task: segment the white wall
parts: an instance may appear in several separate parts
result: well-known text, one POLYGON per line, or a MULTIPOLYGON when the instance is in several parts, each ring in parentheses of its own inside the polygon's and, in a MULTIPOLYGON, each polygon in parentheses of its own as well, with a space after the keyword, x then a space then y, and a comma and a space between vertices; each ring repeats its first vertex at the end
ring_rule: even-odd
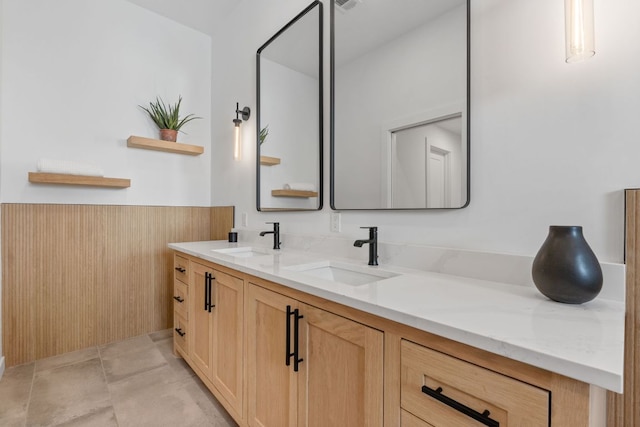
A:
POLYGON ((211 41, 210 37, 123 0, 86 1, 78 0, 6 0, 2 28, 4 33, 2 87, 2 157, 0 161, 2 201, 6 203, 62 203, 210 206, 211 60, 211 41), (188 135, 180 134, 178 141, 205 146, 205 154, 194 157, 125 147, 129 135, 157 138, 157 127, 139 107, 160 96, 167 102, 175 102, 180 94, 183 98, 182 113, 194 113, 205 118, 188 123, 184 128, 188 135), (35 170, 39 158, 63 159, 95 164, 104 169, 106 176, 131 178, 131 188, 122 190, 28 184, 27 173, 35 170))
MULTIPOLYGON (((564 62, 564 12, 562 3, 555 0, 485 0, 472 2, 471 204, 468 208, 455 211, 419 212, 342 212, 343 237, 352 238, 363 236, 359 226, 378 225, 381 240, 532 255, 539 249, 551 224, 575 224, 584 226, 585 235, 601 261, 620 262, 623 256, 623 189, 640 184, 637 114, 640 109, 640 56, 636 54, 640 31, 634 20, 640 13, 640 3, 621 0, 595 3, 597 55, 589 61, 569 65, 564 62)), ((237 225, 242 212, 249 213, 249 228, 262 229, 264 220, 280 220, 283 232, 329 234, 329 209, 311 213, 256 213, 254 158, 251 153, 255 129, 245 134, 245 160, 239 164, 231 163, 232 112, 237 99, 242 104, 255 106, 255 50, 307 4, 306 0, 277 0, 267 2, 246 0, 239 4, 214 38, 213 92, 214 96, 213 121, 214 143, 221 157, 213 160, 213 204, 236 204, 237 225), (230 42, 227 35, 243 33, 230 42)), ((328 83, 325 94, 325 135, 328 135, 328 83)), ((325 6, 325 22, 328 28, 328 2, 325 6)), ((328 31, 325 50, 328 59, 328 31)))
MULTIPOLYGON (((2 344, 2 270, 2 264, 0 261, 0 379, 4 372, 5 362, 2 344)), ((2 77, 3 69, 3 42, 4 26, 0 26, 0 98, 3 91, 2 77)), ((0 102, 0 148, 2 145, 2 136, 3 122, 2 105, 0 102)), ((3 18, 4 0, 0 0, 0 23, 3 22, 3 18)), ((0 200, 2 199, 1 182, 1 172, 0 175, 0 200)), ((1 246, 0 244, 0 260, 2 259, 1 246)), ((2 165, 0 161, 0 173, 2 169, 2 165)), ((0 150, 0 159, 2 158, 2 154, 0 150)), ((2 231, 0 226, 0 233, 2 231)), ((0 223, 1 225, 1 217, 0 219, 0 223)))

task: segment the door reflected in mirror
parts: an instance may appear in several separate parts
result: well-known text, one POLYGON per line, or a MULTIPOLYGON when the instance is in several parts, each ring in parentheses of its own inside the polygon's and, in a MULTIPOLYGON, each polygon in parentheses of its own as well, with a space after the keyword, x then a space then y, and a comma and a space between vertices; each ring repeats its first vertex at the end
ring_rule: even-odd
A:
POLYGON ((322 4, 316 0, 298 15, 263 45, 257 52, 257 204, 258 211, 309 210, 322 209, 322 18, 322 4))
POLYGON ((386 190, 390 199, 387 204, 392 208, 444 208, 462 205, 464 187, 460 179, 461 175, 463 149, 461 144, 462 124, 461 115, 451 118, 447 118, 424 124, 391 132, 389 152, 386 156, 389 160, 390 180, 386 190))
POLYGON ((331 208, 336 209, 436 209, 465 207, 469 200, 469 48, 469 0, 367 0, 348 2, 331 0, 331 29, 332 33, 331 58, 331 208))

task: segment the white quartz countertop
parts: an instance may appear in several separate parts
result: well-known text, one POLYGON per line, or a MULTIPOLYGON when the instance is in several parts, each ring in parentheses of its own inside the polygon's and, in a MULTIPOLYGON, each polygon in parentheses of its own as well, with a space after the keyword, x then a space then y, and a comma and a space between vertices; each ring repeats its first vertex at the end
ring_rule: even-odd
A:
POLYGON ((262 248, 264 255, 245 257, 215 252, 220 249, 251 246, 255 245, 222 241, 170 243, 172 249, 320 297, 459 342, 563 375, 616 392, 622 392, 624 347, 624 303, 600 298, 581 305, 569 305, 550 301, 531 286, 515 285, 384 265, 371 268, 364 263, 284 248, 278 251, 262 248), (392 277, 357 286, 344 284, 310 275, 300 270, 299 265, 328 262, 350 264, 364 272, 397 274, 392 277))

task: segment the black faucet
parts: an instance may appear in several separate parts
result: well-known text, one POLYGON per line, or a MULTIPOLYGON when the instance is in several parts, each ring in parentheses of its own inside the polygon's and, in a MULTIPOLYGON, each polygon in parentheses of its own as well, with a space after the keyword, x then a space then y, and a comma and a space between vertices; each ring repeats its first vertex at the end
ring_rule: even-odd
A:
POLYGON ((274 243, 273 248, 274 250, 278 250, 280 249, 280 245, 279 226, 279 222, 266 222, 266 224, 273 224, 273 231, 264 231, 260 232, 260 236, 264 236, 268 234, 273 234, 274 236, 274 243))
POLYGON ((359 227, 365 229, 369 229, 369 240, 357 240, 354 242, 354 246, 361 247, 365 244, 369 244, 369 260, 368 265, 377 266, 378 264, 377 260, 378 256, 377 251, 377 227, 359 227))

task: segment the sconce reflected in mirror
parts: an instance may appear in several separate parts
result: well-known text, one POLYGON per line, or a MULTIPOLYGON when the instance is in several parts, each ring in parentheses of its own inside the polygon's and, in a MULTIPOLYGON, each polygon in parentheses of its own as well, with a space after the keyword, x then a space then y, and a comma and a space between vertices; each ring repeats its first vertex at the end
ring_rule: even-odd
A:
POLYGON ((246 105, 241 111, 239 108, 239 103, 236 104, 236 118, 232 120, 235 126, 234 135, 234 160, 241 160, 242 156, 240 127, 242 122, 248 120, 250 116, 250 108, 246 105))
POLYGON ((595 53, 594 20, 594 9, 593 0, 565 0, 565 21, 566 43, 566 62, 569 63, 581 61, 592 57, 595 53))

